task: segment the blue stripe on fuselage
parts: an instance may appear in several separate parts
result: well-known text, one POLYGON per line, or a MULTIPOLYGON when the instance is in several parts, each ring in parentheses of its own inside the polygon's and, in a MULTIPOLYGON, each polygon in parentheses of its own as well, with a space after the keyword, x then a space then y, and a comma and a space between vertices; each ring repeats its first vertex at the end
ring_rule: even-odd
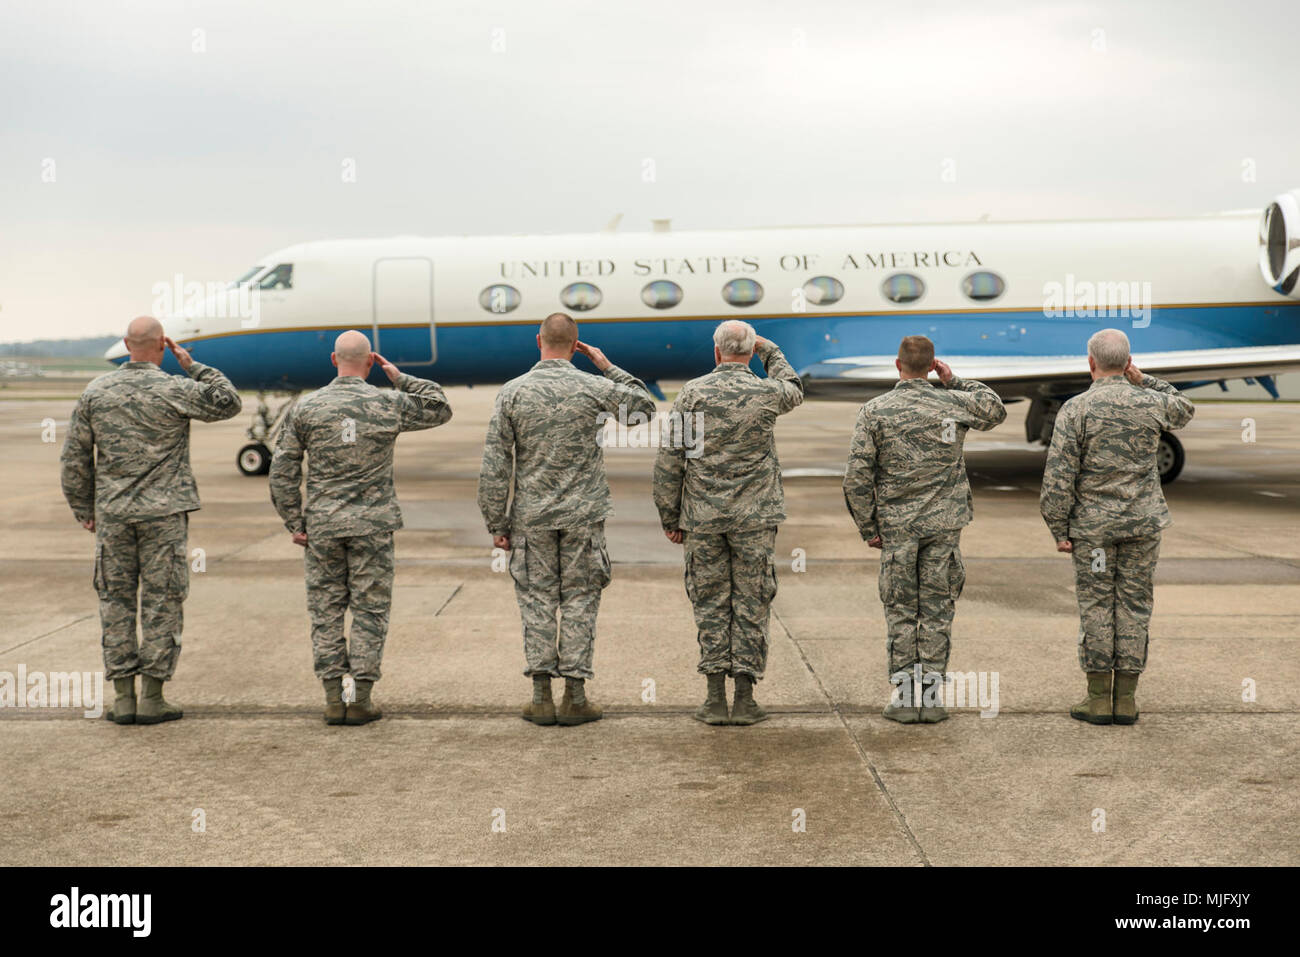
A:
MULTIPOLYGON (((932 338, 939 355, 1046 356, 1084 354, 1087 338, 1100 327, 1118 327, 1129 335, 1134 353, 1300 343, 1300 303, 1241 305, 1155 308, 1146 327, 1134 327, 1132 319, 1099 317, 1046 318, 1041 312, 902 313, 898 315, 818 316, 812 312, 794 316, 735 315, 752 323, 760 334, 778 343, 797 371, 832 357, 895 354, 901 336, 919 334, 932 338)), ((427 329, 397 328, 383 330, 384 355, 408 372, 446 384, 499 384, 528 370, 537 360, 535 325, 440 326, 436 334, 438 360, 433 364, 407 363, 403 356, 429 350, 427 329)), ((196 359, 221 369, 240 389, 293 390, 320 388, 335 376, 329 357, 338 329, 241 333, 197 341, 189 348, 196 359)), ((583 340, 604 350, 612 361, 645 380, 692 378, 713 368, 712 331, 722 318, 701 320, 610 321, 578 317, 583 340)), ((175 361, 168 354, 163 368, 178 373, 175 361)), ((387 381, 376 367, 370 379, 378 384, 387 381)), ((576 360, 584 368, 591 368, 584 358, 576 360)))

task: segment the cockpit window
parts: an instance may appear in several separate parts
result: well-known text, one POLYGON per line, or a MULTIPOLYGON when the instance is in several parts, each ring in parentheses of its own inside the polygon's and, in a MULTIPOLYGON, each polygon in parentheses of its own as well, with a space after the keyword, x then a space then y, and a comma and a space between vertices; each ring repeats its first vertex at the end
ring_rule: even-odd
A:
POLYGON ((292 285, 293 264, 279 264, 257 283, 260 290, 291 289, 292 285))
POLYGON ((252 268, 231 283, 231 288, 235 288, 248 282, 267 268, 265 265, 259 265, 252 268))

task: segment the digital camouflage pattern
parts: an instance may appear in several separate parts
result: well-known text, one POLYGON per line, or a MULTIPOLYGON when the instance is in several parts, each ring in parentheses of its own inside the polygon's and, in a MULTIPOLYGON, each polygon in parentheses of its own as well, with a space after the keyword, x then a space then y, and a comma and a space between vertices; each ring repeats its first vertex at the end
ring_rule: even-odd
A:
POLYGON ((188 512, 137 521, 97 520, 93 582, 99 601, 106 681, 143 674, 166 682, 174 676, 182 644, 183 604, 189 590, 189 569, 187 553, 188 512), (140 637, 137 641, 137 599, 140 637))
POLYGON ((956 602, 965 586, 965 570, 959 546, 960 531, 949 531, 918 539, 886 538, 882 548, 879 589, 887 624, 887 658, 890 677, 902 671, 910 673, 919 665, 922 673, 946 673, 950 653, 951 631, 956 602))
POLYGON ((1154 604, 1153 582, 1161 538, 1156 534, 1101 543, 1074 540, 1072 554, 1080 619, 1078 654, 1082 670, 1090 673, 1116 671, 1141 673, 1147 663, 1148 627, 1154 604))
POLYGON ((1040 493, 1040 510, 1056 542, 1078 539, 1101 543, 1153 535, 1172 524, 1159 479, 1156 457, 1161 432, 1180 429, 1192 419, 1195 406, 1172 385, 1146 374, 1140 386, 1130 383, 1122 373, 1094 380, 1089 390, 1064 402, 1056 417, 1040 493))
POLYGON ((722 533, 686 531, 684 538, 686 591, 693 606, 700 652, 699 673, 708 674, 748 675, 756 681, 764 677, 769 641, 770 605, 778 590, 773 552, 777 530, 775 526, 722 533))
POLYGON ((402 519, 393 484, 393 449, 399 433, 433 428, 450 420, 452 412, 442 388, 437 383, 402 373, 390 389, 379 389, 358 376, 338 376, 332 383, 302 398, 289 414, 277 444, 269 475, 271 500, 290 532, 307 532, 308 538, 354 538, 401 529, 402 519), (302 460, 305 452, 308 458, 305 509, 302 496, 302 460))
POLYGON ((308 536, 305 564, 314 671, 317 677, 324 680, 350 674, 357 680, 377 681, 381 676, 381 662, 388 628, 394 572, 394 544, 392 531, 382 531, 360 536, 338 537, 308 536), (351 642, 344 638, 344 621, 347 610, 352 612, 351 642))
POLYGON ((778 347, 764 339, 756 349, 768 377, 760 378, 743 362, 723 362, 707 375, 686 382, 671 408, 674 419, 690 421, 701 415, 703 424, 702 448, 698 457, 688 458, 683 443, 662 444, 655 462, 653 495, 664 529, 722 533, 771 527, 785 520, 784 498, 774 436, 775 419, 803 402, 803 384, 778 347))
POLYGON ((194 361, 186 376, 166 374, 153 362, 130 361, 92 381, 75 404, 61 458, 63 492, 77 520, 84 523, 94 519, 136 522, 196 510, 201 505, 188 456, 190 419, 213 422, 231 418, 241 411, 241 400, 229 380, 216 369, 194 361))
POLYGON ((611 581, 611 565, 606 548, 603 521, 589 525, 563 529, 531 529, 512 535, 509 569, 514 582, 523 625, 526 666, 524 674, 586 679, 594 677, 592 668, 596 622, 602 590, 611 581))
POLYGON ((962 528, 972 521, 972 498, 964 463, 964 440, 969 428, 987 432, 1005 420, 1006 409, 994 390, 979 382, 952 376, 946 386, 920 378, 899 380, 894 389, 863 404, 857 419, 843 486, 847 506, 864 541, 881 535, 885 542, 919 539, 962 528))
POLYGON ((575 368, 568 359, 541 359, 527 373, 506 383, 499 392, 487 433, 478 486, 478 503, 490 534, 500 536, 531 529, 573 529, 603 521, 612 511, 602 449, 596 440, 601 427, 601 412, 617 416, 621 404, 629 416, 638 412, 650 419, 655 413, 654 399, 642 381, 614 365, 598 377, 575 368))

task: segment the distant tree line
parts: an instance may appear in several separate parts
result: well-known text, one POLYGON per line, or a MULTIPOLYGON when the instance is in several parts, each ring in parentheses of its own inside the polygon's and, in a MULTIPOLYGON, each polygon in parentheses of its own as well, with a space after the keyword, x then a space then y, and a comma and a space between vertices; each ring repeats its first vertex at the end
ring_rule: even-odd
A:
POLYGON ((74 339, 36 340, 28 342, 0 344, 0 357, 69 358, 100 358, 109 347, 119 340, 120 336, 107 335, 74 339))

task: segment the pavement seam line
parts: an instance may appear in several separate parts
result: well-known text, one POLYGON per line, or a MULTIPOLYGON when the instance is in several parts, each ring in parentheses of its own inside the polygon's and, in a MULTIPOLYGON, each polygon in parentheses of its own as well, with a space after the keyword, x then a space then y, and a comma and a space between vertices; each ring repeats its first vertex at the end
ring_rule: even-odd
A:
POLYGON ((773 608, 772 615, 795 647, 802 661, 831 710, 838 719, 882 795, 893 812, 907 839, 918 855, 923 866, 928 867, 932 866, 927 854, 907 822, 906 817, 889 792, 877 769, 836 703, 815 671, 800 644, 779 614, 773 608))
POLYGON ((463 587, 464 582, 460 582, 455 588, 451 594, 443 603, 435 613, 433 617, 437 618, 446 607, 447 607, 460 591, 463 587))
POLYGON ((21 642, 8 648, 0 649, 0 654, 7 654, 18 649, 46 638, 86 620, 92 619, 96 615, 93 613, 81 616, 50 631, 21 642))

